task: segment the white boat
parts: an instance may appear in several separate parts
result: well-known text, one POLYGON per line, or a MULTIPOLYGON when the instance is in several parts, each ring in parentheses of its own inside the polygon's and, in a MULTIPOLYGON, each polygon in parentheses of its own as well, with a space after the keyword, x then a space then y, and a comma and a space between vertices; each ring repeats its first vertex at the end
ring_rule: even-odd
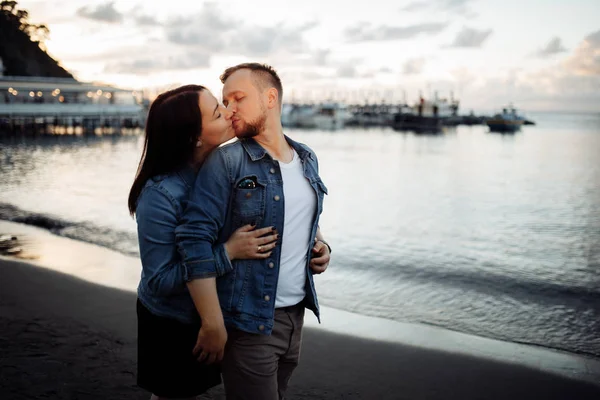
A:
POLYGON ((352 115, 350 119, 346 124, 353 126, 369 127, 378 126, 389 126, 393 124, 395 114, 400 112, 403 108, 408 106, 380 103, 382 104, 376 104, 354 105, 349 107, 352 115))
MULTIPOLYGON (((118 129, 123 128, 133 128, 143 126, 145 115, 145 108, 138 99, 135 92, 107 85, 81 82, 68 78, 24 77, 0 76, 0 130, 13 129, 21 130, 33 127, 74 127, 93 132, 97 129, 106 128, 118 129)), ((59 132, 44 132, 48 133, 61 133, 59 132)))
POLYGON ((284 105, 282 115, 282 124, 286 126, 306 128, 327 129, 339 129, 344 127, 351 117, 351 114, 346 105, 339 103, 323 103, 315 105, 300 105, 296 104, 290 105, 284 105))
POLYGON ((314 121, 314 125, 319 129, 342 129, 350 119, 351 115, 346 105, 341 103, 324 103, 317 106, 313 119, 314 121))
POLYGON ((314 109, 312 105, 304 104, 284 104, 282 112, 282 125, 285 127, 307 127, 313 119, 314 109))

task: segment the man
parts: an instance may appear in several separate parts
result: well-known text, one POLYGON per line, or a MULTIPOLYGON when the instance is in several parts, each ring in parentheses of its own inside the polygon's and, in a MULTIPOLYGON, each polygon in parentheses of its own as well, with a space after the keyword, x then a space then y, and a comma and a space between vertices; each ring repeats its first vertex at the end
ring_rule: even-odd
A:
POLYGON ((228 68, 221 77, 223 84, 223 103, 232 114, 232 124, 239 141, 221 147, 214 151, 200 170, 180 227, 176 233, 187 275, 188 286, 203 321, 195 351, 200 354, 199 359, 211 362, 222 358, 222 374, 228 399, 251 399, 270 400, 283 399, 290 378, 299 360, 304 309, 309 307, 319 319, 319 308, 312 275, 325 271, 329 262, 330 247, 322 238, 318 225, 326 188, 318 174, 318 160, 312 150, 284 135, 281 123, 282 85, 277 73, 269 66, 249 62, 228 68), (217 265, 213 258, 212 245, 229 237, 237 227, 251 224, 258 228, 272 226, 279 235, 278 243, 257 242, 257 250, 263 257, 251 260, 234 260, 230 266, 217 265))

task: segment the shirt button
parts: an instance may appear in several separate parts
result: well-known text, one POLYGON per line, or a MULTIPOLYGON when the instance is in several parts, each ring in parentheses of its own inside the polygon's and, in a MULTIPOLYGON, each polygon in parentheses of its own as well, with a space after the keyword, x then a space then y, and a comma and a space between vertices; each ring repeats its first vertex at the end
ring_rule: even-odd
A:
POLYGON ((264 325, 259 325, 258 328, 261 332, 262 331, 265 329, 264 325))
POLYGON ((246 198, 249 198, 253 195, 251 194, 253 193, 249 192, 245 194, 246 198))
POLYGON ((271 174, 274 174, 275 173, 275 169, 273 168, 271 168, 270 171, 271 174))
POLYGON ((272 262, 271 261, 268 265, 268 267, 272 269, 273 267, 274 269, 274 263, 272 262))
POLYGON ((270 296, 266 295, 264 296, 264 300, 268 302, 270 300, 270 296))
POLYGON ((280 200, 280 196, 279 195, 275 195, 274 198, 275 201, 279 201, 280 200))

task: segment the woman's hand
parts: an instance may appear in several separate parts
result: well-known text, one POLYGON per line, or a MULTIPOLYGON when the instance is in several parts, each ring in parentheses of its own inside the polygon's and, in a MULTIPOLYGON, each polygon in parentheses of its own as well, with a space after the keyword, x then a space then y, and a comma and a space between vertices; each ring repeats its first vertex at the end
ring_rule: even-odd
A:
POLYGON ((220 306, 216 288, 216 278, 212 277, 203 279, 195 279, 187 283, 187 286, 201 319, 201 327, 199 331, 196 344, 192 351, 199 361, 209 364, 222 360, 225 346, 227 339, 227 334, 220 306))
POLYGON ((223 323, 212 326, 203 323, 199 331, 197 341, 193 351, 194 356, 196 356, 198 361, 208 364, 222 361, 224 353, 224 349, 227 341, 227 331, 223 323))
POLYGON ((277 244, 277 240, 279 236, 274 227, 268 227, 255 230, 253 225, 245 225, 235 231, 224 245, 230 260, 239 259, 261 259, 268 258, 277 244))

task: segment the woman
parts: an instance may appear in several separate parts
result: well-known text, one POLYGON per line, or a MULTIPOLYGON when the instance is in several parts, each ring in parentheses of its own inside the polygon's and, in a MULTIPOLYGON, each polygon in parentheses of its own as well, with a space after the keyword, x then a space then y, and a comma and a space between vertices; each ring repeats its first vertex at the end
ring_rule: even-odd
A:
MULTIPOLYGON (((186 285, 186 271, 180 260, 175 239, 175 229, 183 210, 183 202, 194 181, 197 170, 210 152, 224 142, 234 137, 228 112, 205 87, 197 85, 187 85, 159 95, 150 108, 147 120, 144 147, 137 174, 131 189, 128 203, 130 212, 136 216, 142 268, 142 274, 138 289, 137 313, 138 317, 138 385, 152 392, 152 399, 193 398, 221 382, 219 367, 198 362, 193 352, 201 324, 200 319, 186 285)), ((224 245, 215 245, 214 253, 217 262, 227 266, 235 258, 266 258, 276 243, 276 237, 270 228, 254 230, 248 225, 237 230, 224 245), (258 245, 262 245, 262 253, 257 252, 258 245)))

